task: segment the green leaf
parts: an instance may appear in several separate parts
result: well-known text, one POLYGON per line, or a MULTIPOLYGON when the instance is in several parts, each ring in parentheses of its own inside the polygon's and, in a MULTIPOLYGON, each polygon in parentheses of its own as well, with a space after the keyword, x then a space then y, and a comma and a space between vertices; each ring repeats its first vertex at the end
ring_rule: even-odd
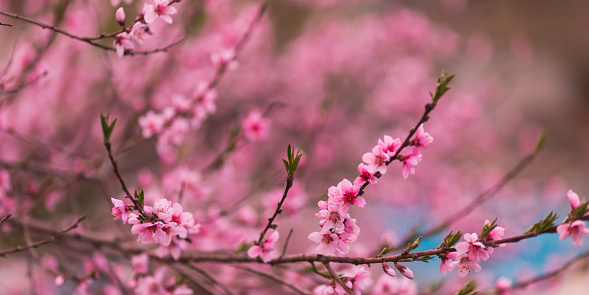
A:
POLYGON ((285 159, 282 159, 283 162, 285 166, 285 167, 288 174, 290 170, 290 167, 288 163, 285 159))
POLYGON ((583 203, 573 210, 571 211, 570 216, 571 221, 574 220, 579 219, 585 216, 588 211, 589 202, 584 202, 586 203, 583 203))
POLYGON ((558 219, 558 216, 551 211, 544 219, 527 229, 523 234, 534 232, 538 234, 542 233, 548 230, 553 227, 554 227, 554 221, 558 219))
POLYGON ((443 70, 438 80, 438 84, 436 88, 435 92, 432 96, 432 99, 433 103, 437 103, 437 101, 451 88, 447 87, 448 85, 452 80, 455 76, 456 75, 452 75, 448 76, 446 72, 444 71, 443 70))
POLYGON ((463 232, 459 231, 455 233, 454 234, 452 230, 444 239, 442 243, 438 246, 438 248, 447 247, 451 247, 455 245, 460 239, 462 237, 462 233, 463 232))
POLYGON ((548 135, 546 131, 544 130, 542 130, 540 137, 537 144, 535 152, 537 153, 538 152, 545 146, 548 140, 548 135))
POLYGON ((407 251, 411 251, 419 247, 419 243, 420 243, 422 239, 421 235, 420 237, 416 239, 413 243, 409 244, 407 249, 409 250, 407 251))
POLYGON ((142 209, 144 206, 144 192, 142 189, 140 193, 137 193, 136 189, 134 193, 135 195, 135 197, 138 201, 139 205, 142 209))
POLYGON ((496 220, 497 222, 497 218, 490 223, 486 224, 485 224, 480 235, 479 239, 482 240, 488 236, 491 232, 491 231, 497 227, 496 220))
POLYGON ((472 280, 471 280, 462 287, 455 295, 471 295, 478 294, 477 290, 476 292, 475 290, 477 286, 477 285, 476 281, 472 280))
POLYGON ((380 256, 382 256, 387 254, 393 251, 396 248, 393 246, 389 247, 384 247, 382 251, 380 252, 380 256))
POLYGON ((109 142, 111 134, 118 119, 114 119, 113 122, 109 124, 108 120, 109 120, 108 115, 104 116, 101 112, 100 119, 101 117, 101 125, 103 133, 103 139, 105 143, 109 142))
POLYGON ((238 248, 234 250, 234 253, 238 254, 239 253, 243 253, 247 251, 251 246, 252 245, 244 242, 242 242, 238 247, 238 248))

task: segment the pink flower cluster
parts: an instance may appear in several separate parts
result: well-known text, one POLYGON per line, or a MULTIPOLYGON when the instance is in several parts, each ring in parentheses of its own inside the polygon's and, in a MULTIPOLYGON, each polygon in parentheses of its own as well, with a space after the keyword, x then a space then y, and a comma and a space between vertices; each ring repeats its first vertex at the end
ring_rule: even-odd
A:
POLYGON ((171 106, 166 107, 160 112, 149 111, 143 116, 139 118, 138 123, 142 130, 142 137, 149 138, 158 134, 158 139, 156 147, 158 153, 164 160, 173 158, 174 147, 180 146, 186 139, 186 134, 191 130, 200 126, 207 116, 216 112, 216 106, 215 101, 217 97, 217 92, 213 89, 209 89, 209 85, 205 82, 200 82, 196 88, 191 98, 178 94, 172 95, 171 100, 171 106))
POLYGON ((275 248, 275 244, 279 237, 279 232, 271 230, 267 232, 269 233, 269 237, 259 245, 255 245, 251 247, 248 251, 248 256, 254 258, 260 256, 263 262, 268 263, 272 258, 272 252, 275 248))
POLYGON ((377 172, 381 175, 385 174, 391 159, 396 155, 399 160, 403 161, 403 178, 415 173, 415 168, 422 157, 421 151, 433 141, 433 137, 424 131, 423 125, 419 125, 414 137, 409 143, 409 152, 405 155, 397 154, 402 145, 401 139, 384 136, 384 140, 379 139, 377 144, 370 153, 365 153, 362 158, 363 162, 358 165, 359 176, 352 183, 346 179, 342 180, 338 185, 328 188, 328 201, 318 201, 319 212, 315 214, 320 220, 321 231, 312 233, 307 237, 317 244, 316 254, 342 256, 347 254, 349 250, 349 243, 356 240, 360 230, 356 223, 356 219, 352 219, 348 212, 351 205, 356 205, 362 209, 367 202, 359 194, 361 187, 366 183, 375 184, 378 180, 377 172))
MULTIPOLYGON (((144 243, 148 243, 152 242, 164 246, 170 246, 173 240, 179 244, 178 240, 186 239, 190 235, 198 233, 200 225, 195 223, 192 213, 184 212, 182 206, 177 203, 173 203, 163 198, 159 199, 155 202, 153 207, 148 206, 144 206, 144 210, 147 216, 140 216, 132 212, 136 208, 132 205, 127 205, 122 201, 113 198, 112 201, 114 206, 112 210, 112 214, 115 220, 121 218, 124 223, 128 223, 133 225, 131 233, 138 235, 138 239, 144 243)), ((178 259, 179 254, 173 258, 178 259)))
MULTIPOLYGON (((371 283, 370 276, 369 272, 363 267, 357 266, 347 270, 344 273, 340 278, 347 288, 353 290, 354 294, 360 295, 362 290, 364 290, 371 283)), ((345 294, 349 294, 342 286, 338 284, 333 280, 329 285, 320 285, 313 289, 313 295, 330 295, 345 294)))
MULTIPOLYGON (((585 236, 589 236, 589 229, 586 228, 585 221, 581 220, 574 220, 557 226, 556 230, 559 235, 560 240, 570 237, 572 238, 574 244, 579 246, 583 246, 583 242, 582 238, 585 236)), ((574 210, 581 205, 581 201, 579 197, 576 193, 571 190, 568 190, 567 197, 571 206, 572 210, 574 210)))
POLYGON ((170 5, 175 2, 168 0, 154 0, 154 4, 145 4, 141 12, 136 19, 132 27, 128 28, 125 27, 125 14, 122 7, 116 11, 115 18, 124 31, 116 35, 115 34, 113 45, 118 56, 122 57, 126 50, 130 50, 135 48, 135 44, 143 45, 143 40, 153 33, 148 25, 153 22, 158 18, 162 19, 166 22, 170 24, 172 23, 172 18, 171 16, 177 13, 177 9, 170 5))
MULTIPOLYGON (((481 241, 476 233, 464 234, 463 238, 467 242, 460 242, 455 246, 456 252, 449 253, 446 257, 441 259, 440 271, 443 275, 447 272, 451 272, 454 268, 458 268, 458 275, 461 277, 465 277, 473 269, 477 272, 481 271, 480 261, 482 260, 486 261, 493 252, 495 248, 491 247, 486 247, 481 241)), ((501 227, 495 227, 484 240, 488 241, 499 240, 504 234, 505 229, 501 227)), ((500 246, 505 246, 504 244, 500 246)))

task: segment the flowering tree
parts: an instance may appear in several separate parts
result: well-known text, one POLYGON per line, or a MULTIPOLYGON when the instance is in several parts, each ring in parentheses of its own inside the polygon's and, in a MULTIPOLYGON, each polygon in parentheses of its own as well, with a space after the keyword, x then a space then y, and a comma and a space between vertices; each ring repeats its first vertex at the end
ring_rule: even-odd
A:
MULTIPOLYGON (((501 294, 525 288, 566 271, 589 252, 532 278, 483 277, 485 268, 507 264, 540 236, 553 236, 583 248, 583 236, 588 236, 588 203, 570 189, 566 195, 571 208, 566 212, 545 212, 558 205, 549 198, 534 197, 542 181, 513 181, 538 155, 546 143, 546 136, 522 137, 519 151, 513 147, 519 132, 510 122, 496 121, 488 109, 497 103, 499 85, 485 74, 440 75, 435 85, 438 64, 457 65, 464 50, 457 34, 435 25, 417 11, 375 3, 292 0, 285 2, 134 0, 44 1, 0 2, 0 32, 3 68, 0 79, 0 224, 2 231, 2 271, 19 272, 18 279, 3 281, 7 293, 148 294, 361 294, 472 293, 478 290, 501 294), (438 262, 444 284, 429 279, 438 262)), ((564 190, 556 197, 565 204, 564 190)))

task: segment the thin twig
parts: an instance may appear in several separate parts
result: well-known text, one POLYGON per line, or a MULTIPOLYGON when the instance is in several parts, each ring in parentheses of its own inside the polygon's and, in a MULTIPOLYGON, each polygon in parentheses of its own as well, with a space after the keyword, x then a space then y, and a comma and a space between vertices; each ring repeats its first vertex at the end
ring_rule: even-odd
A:
POLYGON ((0 26, 4 26, 11 27, 13 26, 11 24, 7 24, 0 22, 0 26))
POLYGON ((246 271, 256 274, 260 276, 268 278, 284 286, 289 288, 299 294, 304 294, 302 295, 310 294, 310 292, 306 292, 289 283, 285 281, 281 278, 275 275, 257 270, 249 267, 242 266, 236 265, 232 265, 232 267, 246 271))
POLYGON ((9 219, 12 215, 13 214, 7 214, 4 218, 0 219, 0 224, 1 224, 5 221, 9 219))
POLYGON ((254 244, 259 245, 262 243, 264 236, 269 229, 271 228, 275 228, 276 226, 277 225, 273 225, 273 223, 278 214, 282 213, 281 207, 283 204, 287 196, 288 192, 292 186, 293 184, 293 180, 289 178, 287 178, 286 185, 281 201, 277 204, 277 207, 272 217, 268 218, 268 222, 266 226, 262 232, 261 231, 258 241, 254 244))
MULTIPOLYGON (((48 29, 52 31, 63 35, 76 40, 81 41, 108 51, 116 52, 116 49, 96 42, 98 40, 112 37, 121 32, 117 32, 108 34, 102 34, 97 37, 81 37, 70 33, 55 26, 45 24, 37 21, 33 19, 22 16, 18 14, 0 11, 0 15, 3 15, 15 19, 24 21, 31 24, 35 25, 44 29, 48 29)), ((183 36, 180 40, 176 41, 165 47, 152 50, 148 51, 134 51, 126 49, 123 54, 132 56, 137 55, 148 55, 154 53, 161 52, 165 52, 169 49, 181 43, 186 39, 183 36)))
POLYGON ((292 234, 293 233, 293 229, 291 228, 289 232, 285 241, 284 247, 283 248, 282 253, 280 257, 283 257, 286 253, 287 248, 292 234))
POLYGON ((189 268, 199 273, 221 288, 226 294, 233 295, 235 294, 224 284, 222 283, 202 268, 196 266, 192 263, 188 263, 186 264, 182 264, 189 268))
POLYGON ((355 292, 347 287, 343 281, 341 279, 335 272, 331 267, 329 264, 329 262, 322 262, 330 274, 333 280, 343 287, 346 292, 350 294, 355 295, 355 292))
MULTIPOLYGON (((213 289, 209 288, 207 284, 205 282, 201 282, 196 278, 195 278, 190 275, 184 270, 177 266, 178 265, 171 264, 169 266, 187 278, 194 284, 200 288, 205 294, 212 295, 216 294, 216 293, 213 289)), ((203 293, 198 293, 201 294, 203 293)))
POLYGON ((128 189, 124 180, 121 175, 120 171, 119 171, 117 163, 114 158, 112 154, 111 144, 107 140, 104 144, 107 150, 108 156, 111 163, 113 167, 113 171, 120 183, 123 191, 125 192, 127 198, 128 198, 132 201, 136 208, 140 213, 142 215, 146 217, 148 217, 147 216, 144 210, 140 205, 138 200, 134 197, 131 194, 128 189))
POLYGON ((6 255, 22 251, 33 248, 36 248, 40 246, 54 242, 57 239, 61 237, 68 232, 78 227, 79 223, 83 221, 86 218, 85 215, 78 218, 78 219, 74 224, 62 231, 57 233, 46 240, 31 244, 28 244, 24 246, 18 246, 18 247, 0 252, 0 257, 6 257, 6 255))

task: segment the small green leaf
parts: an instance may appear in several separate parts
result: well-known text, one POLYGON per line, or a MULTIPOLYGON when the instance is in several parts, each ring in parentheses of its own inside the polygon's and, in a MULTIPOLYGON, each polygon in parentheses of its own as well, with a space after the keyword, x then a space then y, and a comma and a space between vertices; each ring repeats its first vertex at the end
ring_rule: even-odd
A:
POLYGON ((416 239, 413 243, 409 244, 407 249, 409 250, 407 251, 411 251, 419 247, 419 243, 420 243, 422 239, 421 235, 420 237, 416 239))
POLYGON ((476 281, 472 280, 471 280, 462 287, 455 295, 471 295, 478 294, 477 290, 476 292, 475 290, 477 286, 477 285, 476 281))
POLYGON ((544 130, 542 130, 542 132, 538 141, 535 152, 537 153, 538 152, 545 146, 548 140, 548 135, 546 131, 544 130))
POLYGON ((252 245, 244 242, 242 242, 234 251, 234 253, 238 254, 239 253, 243 253, 247 251, 251 246, 252 245))
POLYGON ((462 233, 463 232, 459 231, 455 233, 454 234, 452 230, 444 239, 442 243, 438 246, 438 248, 447 247, 451 247, 455 245, 460 239, 462 237, 462 233))
POLYGON ((112 123, 109 123, 108 120, 109 120, 108 115, 104 116, 101 112, 100 118, 101 116, 101 125, 103 133, 103 139, 105 143, 109 142, 111 134, 118 119, 114 119, 112 123))
POLYGON ((382 251, 380 252, 380 256, 382 256, 387 254, 393 251, 396 248, 393 246, 389 247, 384 247, 382 251))
POLYGON ((452 81, 452 80, 455 76, 456 75, 452 75, 448 76, 446 72, 444 71, 443 70, 438 80, 438 84, 435 91, 434 95, 432 95, 432 99, 433 103, 437 103, 437 102, 450 88, 446 86, 452 81))
POLYGON ((588 211, 589 202, 586 202, 582 204, 578 206, 578 207, 571 211, 570 215, 570 219, 572 220, 576 220, 581 218, 585 216, 588 211))
POLYGON ((282 160, 285 166, 287 173, 290 171, 290 167, 287 161, 283 159, 282 160))
POLYGON ((140 193, 137 193, 137 191, 134 192, 136 198, 138 202, 142 209, 144 206, 144 192, 142 189, 140 193))
POLYGON ((490 223, 486 224, 485 225, 483 228, 479 238, 481 240, 485 239, 491 232, 491 231, 497 227, 496 220, 497 222, 497 218, 490 223))
POLYGON ((539 234, 544 232, 548 230, 553 227, 554 227, 554 223, 558 218, 558 216, 552 212, 550 212, 544 219, 527 229, 523 234, 534 232, 539 234))

